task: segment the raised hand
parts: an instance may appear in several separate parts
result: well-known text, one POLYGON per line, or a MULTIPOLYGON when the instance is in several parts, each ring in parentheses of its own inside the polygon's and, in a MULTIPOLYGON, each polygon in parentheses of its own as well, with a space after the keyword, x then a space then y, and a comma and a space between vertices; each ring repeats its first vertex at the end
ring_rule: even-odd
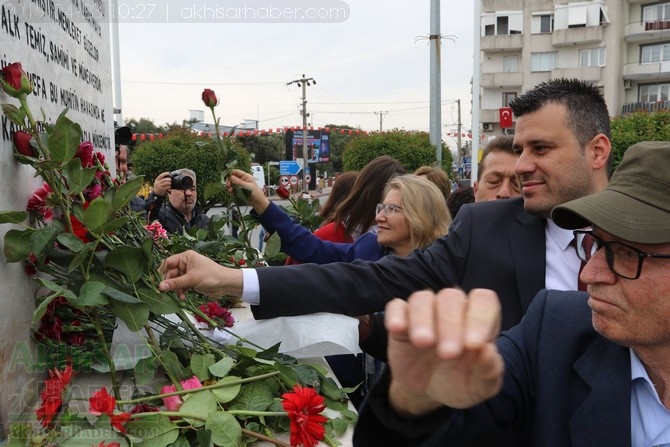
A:
POLYGON ((251 191, 251 194, 248 199, 249 205, 253 207, 258 214, 262 214, 266 210, 270 203, 269 199, 265 195, 262 189, 257 184, 253 176, 246 172, 235 168, 231 173, 227 180, 227 187, 230 193, 234 195, 233 185, 238 185, 251 191))
POLYGON ((389 302, 386 307, 385 324, 389 333, 388 359, 392 376, 389 399, 396 412, 408 415, 420 415, 444 405, 454 408, 469 408, 495 395, 500 390, 505 365, 495 346, 495 340, 500 330, 500 305, 496 294, 490 290, 476 289, 470 292, 469 296, 457 289, 445 289, 437 293, 429 291, 416 292, 406 301, 398 299, 389 302))

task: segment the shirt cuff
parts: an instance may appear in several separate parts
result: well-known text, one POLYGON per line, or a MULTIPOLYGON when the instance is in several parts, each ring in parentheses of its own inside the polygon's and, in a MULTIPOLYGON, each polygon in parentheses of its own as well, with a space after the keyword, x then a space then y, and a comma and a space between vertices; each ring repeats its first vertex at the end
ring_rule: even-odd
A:
POLYGON ((255 269, 251 268, 242 268, 243 279, 242 298, 245 302, 251 305, 260 305, 260 287, 257 273, 255 269))

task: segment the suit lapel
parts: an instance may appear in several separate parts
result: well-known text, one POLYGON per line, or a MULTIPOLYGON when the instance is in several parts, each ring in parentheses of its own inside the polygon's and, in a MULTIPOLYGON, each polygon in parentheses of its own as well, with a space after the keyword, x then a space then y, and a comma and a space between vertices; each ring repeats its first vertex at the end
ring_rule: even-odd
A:
POLYGON ((574 367, 578 375, 583 379, 590 389, 584 400, 575 412, 570 422, 572 442, 575 447, 589 447, 597 445, 615 445, 625 447, 631 445, 631 426, 630 422, 631 412, 631 378, 630 356, 628 348, 619 346, 602 338, 592 347, 575 363, 574 367))
POLYGON ((538 291, 545 288, 546 256, 545 229, 545 220, 521 210, 517 217, 518 225, 512 226, 509 232, 511 251, 516 273, 516 278, 519 289, 522 310, 525 314, 530 303, 538 291))

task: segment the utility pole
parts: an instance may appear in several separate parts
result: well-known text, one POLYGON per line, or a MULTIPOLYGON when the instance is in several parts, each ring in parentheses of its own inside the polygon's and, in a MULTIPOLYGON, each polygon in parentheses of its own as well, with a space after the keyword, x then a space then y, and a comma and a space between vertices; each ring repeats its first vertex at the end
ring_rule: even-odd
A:
POLYGON ((441 44, 440 23, 440 0, 431 0, 430 7, 430 33, 429 37, 430 47, 430 130, 429 135, 430 143, 436 148, 436 160, 440 165, 442 161, 441 126, 441 44))
POLYGON ((384 115, 388 114, 388 111, 382 111, 376 112, 375 110, 374 114, 377 115, 379 115, 379 120, 380 124, 379 131, 381 132, 383 131, 382 127, 383 117, 384 115))
POLYGON ((306 87, 317 83, 313 78, 306 78, 304 73, 301 78, 289 82, 285 85, 297 84, 299 88, 302 87, 302 108, 301 113, 303 120, 303 128, 302 132, 303 142, 303 191, 308 193, 309 186, 307 180, 308 159, 309 157, 307 143, 307 120, 308 114, 306 110, 307 103, 306 94, 306 87))
POLYGON ((461 159, 462 144, 461 137, 462 133, 461 110, 461 104, 460 99, 457 100, 458 114, 458 133, 457 137, 458 155, 457 159, 458 161, 458 165, 457 169, 460 169, 461 163, 461 159))

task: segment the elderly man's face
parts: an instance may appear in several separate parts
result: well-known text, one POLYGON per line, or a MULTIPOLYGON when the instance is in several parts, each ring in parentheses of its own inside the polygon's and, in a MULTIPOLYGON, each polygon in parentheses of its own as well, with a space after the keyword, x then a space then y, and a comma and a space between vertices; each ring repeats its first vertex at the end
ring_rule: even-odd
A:
MULTIPOLYGON (((583 282, 587 284, 593 324, 596 330, 605 337, 625 346, 634 347, 638 353, 656 346, 670 347, 670 298, 668 294, 670 287, 670 259, 652 258, 644 258, 640 275, 636 280, 625 279, 612 272, 608 266, 605 254, 605 248, 601 248, 593 255, 584 268, 580 277, 583 282)), ((632 243, 618 239, 603 231, 596 229, 596 234, 605 241, 618 241, 636 248, 646 253, 670 253, 670 243, 649 245, 632 243)), ((630 256, 620 256, 617 261, 636 263, 638 258, 631 251, 630 256)))

